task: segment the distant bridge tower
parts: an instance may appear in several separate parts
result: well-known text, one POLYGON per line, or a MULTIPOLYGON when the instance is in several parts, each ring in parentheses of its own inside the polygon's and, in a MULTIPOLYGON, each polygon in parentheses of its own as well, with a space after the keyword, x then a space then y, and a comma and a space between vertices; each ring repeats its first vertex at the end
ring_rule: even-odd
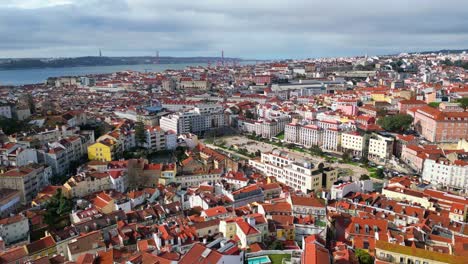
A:
POLYGON ((223 67, 225 65, 224 56, 224 50, 222 50, 221 57, 221 61, 223 67))
POLYGON ((99 49, 99 57, 102 57, 102 51, 103 50, 99 49))
POLYGON ((156 58, 155 63, 158 64, 160 63, 159 50, 157 50, 156 53, 156 58))

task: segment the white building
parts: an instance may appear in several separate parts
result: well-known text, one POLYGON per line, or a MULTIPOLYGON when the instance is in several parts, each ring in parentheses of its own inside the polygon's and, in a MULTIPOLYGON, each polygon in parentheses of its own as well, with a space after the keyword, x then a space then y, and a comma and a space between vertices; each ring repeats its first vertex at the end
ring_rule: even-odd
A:
POLYGON ((50 184, 50 179, 52 176, 52 170, 49 166, 34 164, 28 164, 30 165, 15 168, 0 174, 0 187, 5 188, 14 189, 20 191, 21 197, 21 203, 26 204, 30 203, 42 189, 46 186, 50 184))
POLYGON ((316 146, 320 146, 321 148, 326 150, 337 151, 339 146, 340 138, 340 132, 338 128, 332 127, 323 128, 319 126, 315 125, 303 125, 291 123, 285 126, 285 138, 286 142, 288 142, 302 145, 306 147, 316 146))
POLYGON ((440 159, 436 160, 428 158, 424 161, 424 166, 422 174, 422 178, 423 180, 433 184, 439 184, 445 187, 461 190, 468 191, 468 163, 464 161, 458 160, 451 162, 446 159, 440 159))
POLYGON ((37 150, 23 146, 19 144, 13 143, 8 143, 1 146, 0 144, 0 165, 7 166, 12 166, 19 167, 27 165, 31 163, 38 163, 37 156, 37 150))
POLYGON ((175 132, 171 130, 169 131, 165 131, 159 127, 155 126, 152 127, 148 125, 145 129, 146 140, 142 147, 156 151, 165 150, 174 150, 177 146, 177 136, 175 132))
POLYGON ((337 200, 341 199, 347 195, 348 193, 352 192, 356 193, 361 192, 361 193, 370 192, 374 190, 372 180, 362 180, 364 181, 359 181, 342 183, 335 185, 333 185, 330 191, 330 199, 333 200, 337 200))
POLYGON ((214 129, 224 127, 225 125, 224 115, 222 106, 218 105, 210 105, 202 107, 197 107, 189 111, 176 113, 171 115, 162 117, 160 120, 160 125, 163 130, 172 130, 179 134, 191 133, 200 134, 211 129, 214 129))
POLYGON ((380 163, 384 163, 389 160, 392 156, 394 143, 394 138, 392 137, 379 134, 373 134, 369 140, 368 159, 380 163))
POLYGON ((290 155, 290 153, 284 152, 276 149, 269 153, 261 153, 261 162, 254 160, 249 160, 249 164, 261 171, 265 174, 275 176, 278 181, 305 193, 318 190, 322 187, 322 175, 314 172, 312 163, 310 161, 300 160, 290 155))
POLYGON ((120 169, 109 169, 108 172, 110 176, 111 186, 112 184, 112 189, 119 191, 117 192, 125 193, 128 187, 129 182, 127 169, 122 169, 118 168, 120 169))
POLYGON ((364 146, 364 137, 360 135, 357 133, 342 133, 341 136, 341 147, 343 152, 347 151, 351 152, 353 156, 360 157, 362 156, 362 154, 364 146))
POLYGON ((2 104, 4 105, 0 105, 0 116, 2 116, 6 118, 12 118, 12 115, 11 106, 6 104, 2 104))
POLYGON ((0 236, 7 245, 18 242, 25 241, 29 242, 29 223, 28 218, 22 215, 23 214, 19 214, 4 219, 0 219, 0 236))
POLYGON ((178 145, 182 146, 186 146, 187 148, 191 149, 195 148, 198 144, 198 136, 194 134, 189 133, 187 134, 183 134, 178 136, 177 140, 178 145))

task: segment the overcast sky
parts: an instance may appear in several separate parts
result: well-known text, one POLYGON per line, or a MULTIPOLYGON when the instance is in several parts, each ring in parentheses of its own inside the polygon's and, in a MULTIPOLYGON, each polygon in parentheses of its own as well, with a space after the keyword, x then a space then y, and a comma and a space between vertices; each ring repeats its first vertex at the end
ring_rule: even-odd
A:
POLYGON ((346 56, 366 54, 373 55, 413 51, 468 48, 468 0, 322 0, 170 0, 0 0, 0 57, 59 57, 97 55, 100 47, 106 56, 145 55, 154 55, 156 50, 160 50, 160 56, 220 56, 221 50, 229 57, 268 59, 346 56))

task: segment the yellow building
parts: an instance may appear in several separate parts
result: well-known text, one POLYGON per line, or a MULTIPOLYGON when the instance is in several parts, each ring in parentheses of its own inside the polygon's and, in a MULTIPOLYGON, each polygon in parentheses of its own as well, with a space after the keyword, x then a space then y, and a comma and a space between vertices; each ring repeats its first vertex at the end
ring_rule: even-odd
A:
POLYGON ((221 220, 219 226, 219 232, 222 233, 225 238, 230 239, 234 239, 236 235, 237 230, 236 223, 235 219, 228 219, 224 220, 221 220))
POLYGON ((426 250, 422 248, 418 248, 389 243, 382 240, 376 240, 376 249, 375 258, 381 262, 388 263, 418 263, 425 264, 423 263, 438 264, 445 264, 443 263, 458 264, 466 263, 466 256, 458 256, 426 250))
POLYGON ((272 215, 271 218, 273 223, 274 223, 276 230, 276 239, 281 240, 295 240, 295 236, 294 217, 290 215, 272 215))
POLYGON ((88 159, 91 160, 108 161, 112 161, 115 156, 114 145, 115 145, 114 141, 110 140, 104 140, 106 141, 97 142, 89 146, 88 147, 88 159))
POLYGON ((100 192, 92 201, 93 205, 101 212, 104 214, 109 214, 114 211, 115 211, 115 203, 113 199, 107 194, 103 192, 100 192))
POLYGON ((378 92, 380 93, 372 93, 371 96, 372 100, 375 101, 379 102, 386 101, 386 99, 387 95, 384 93, 378 92))
POLYGON ((409 201, 413 203, 417 203, 426 208, 432 208, 433 204, 433 203, 429 201, 428 197, 427 197, 422 193, 421 192, 409 189, 397 187, 387 187, 382 189, 382 194, 389 198, 399 201, 409 201))
POLYGON ((295 238, 295 230, 293 226, 287 226, 285 227, 277 227, 276 234, 276 238, 279 240, 294 240, 295 238))

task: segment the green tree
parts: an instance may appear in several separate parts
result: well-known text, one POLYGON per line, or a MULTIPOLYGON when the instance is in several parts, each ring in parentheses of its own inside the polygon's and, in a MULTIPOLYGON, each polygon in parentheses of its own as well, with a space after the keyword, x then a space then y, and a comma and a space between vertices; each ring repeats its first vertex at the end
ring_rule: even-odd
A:
POLYGON ((324 163, 320 162, 322 163, 319 163, 317 169, 318 167, 319 172, 323 173, 321 172, 323 172, 325 167, 324 163))
POLYGON ((310 148, 310 152, 312 155, 323 156, 324 154, 323 150, 317 145, 315 145, 310 148))
POLYGON ((343 152, 342 156, 342 160, 345 162, 350 162, 351 160, 351 154, 349 150, 347 150, 343 152))
POLYGON ((146 143, 147 143, 146 138, 145 126, 143 122, 139 121, 135 123, 135 138, 137 145, 141 147, 142 146, 146 143))
POLYGON ((370 264, 374 263, 374 261, 371 255, 366 251, 362 249, 356 249, 355 252, 355 254, 357 258, 358 259, 360 264, 370 264))
POLYGON ((252 111, 251 110, 247 110, 245 113, 245 117, 249 119, 254 119, 254 115, 252 111))
POLYGON ((189 157, 186 154, 187 147, 186 149, 186 147, 178 146, 175 151, 175 156, 177 160, 177 161, 181 161, 186 159, 187 158, 189 157))
POLYGON ((438 108, 440 104, 440 102, 432 102, 428 104, 429 106, 434 108, 438 108))
POLYGON ((376 177, 380 179, 383 179, 384 177, 384 169, 382 168, 378 168, 375 173, 376 177))
POLYGON ((61 188, 57 190, 57 191, 46 204, 46 210, 44 216, 44 221, 51 227, 57 227, 62 221, 67 220, 69 215, 72 211, 73 205, 72 201, 64 196, 63 196, 61 188))
POLYGON ((413 121, 413 117, 409 115, 405 114, 398 114, 390 116, 386 116, 379 118, 377 123, 383 128, 388 131, 393 132, 401 132, 409 128, 411 125, 413 121))
POLYGON ((362 174, 359 179, 360 180, 369 180, 370 179, 369 175, 365 174, 362 174))
POLYGON ((27 123, 23 121, 19 121, 15 119, 11 119, 1 116, 0 117, 0 128, 5 134, 9 135, 20 132, 24 132, 30 128, 28 124, 27 123))
POLYGON ((276 240, 272 242, 269 247, 270 250, 284 250, 284 246, 282 242, 278 240, 276 240))
POLYGON ((33 97, 31 93, 28 93, 26 96, 26 101, 28 105, 28 106, 30 109, 31 114, 37 113, 36 112, 36 108, 35 103, 33 97))
POLYGON ((458 101, 457 101, 460 106, 461 107, 465 110, 467 110, 468 106, 468 97, 463 97, 465 98, 458 99, 458 101))

